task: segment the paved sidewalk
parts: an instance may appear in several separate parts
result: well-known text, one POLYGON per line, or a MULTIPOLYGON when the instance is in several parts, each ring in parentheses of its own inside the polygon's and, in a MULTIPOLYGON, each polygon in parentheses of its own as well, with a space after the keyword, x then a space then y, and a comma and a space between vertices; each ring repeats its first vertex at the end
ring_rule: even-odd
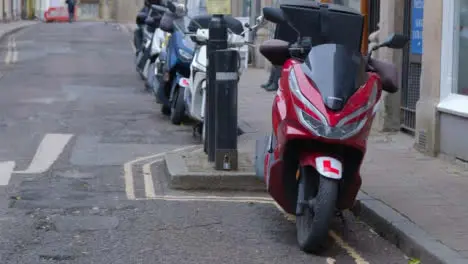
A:
MULTIPOLYGON (((362 167, 363 186, 362 191, 377 201, 381 201, 403 215, 397 217, 405 217, 415 224, 406 231, 399 228, 397 223, 393 222, 393 228, 387 231, 394 232, 403 232, 407 236, 414 238, 410 233, 419 227, 429 235, 422 239, 431 241, 412 241, 411 251, 416 255, 421 255, 415 247, 423 248, 430 254, 443 255, 438 248, 434 248, 440 242, 449 247, 444 252, 456 257, 456 252, 467 258, 463 263, 468 263, 468 171, 466 166, 440 159, 424 156, 413 149, 413 138, 403 134, 378 134, 374 133, 369 140, 367 156, 362 167), (432 243, 429 247, 428 242, 432 243)), ((271 128, 271 106, 274 93, 267 93, 258 86, 268 78, 267 72, 259 69, 250 69, 247 73, 243 75, 239 88, 239 118, 248 122, 255 133, 246 135, 247 141, 239 146, 245 150, 253 151, 255 146, 253 142, 254 138, 268 132, 271 128)), ((381 214, 381 218, 395 217, 381 214)), ((395 243, 411 243, 406 240, 395 243)), ((385 212, 394 211, 390 209, 385 212)))
POLYGON ((5 36, 21 29, 41 22, 37 21, 29 20, 21 20, 19 21, 15 21, 7 23, 0 23, 0 40, 5 36))

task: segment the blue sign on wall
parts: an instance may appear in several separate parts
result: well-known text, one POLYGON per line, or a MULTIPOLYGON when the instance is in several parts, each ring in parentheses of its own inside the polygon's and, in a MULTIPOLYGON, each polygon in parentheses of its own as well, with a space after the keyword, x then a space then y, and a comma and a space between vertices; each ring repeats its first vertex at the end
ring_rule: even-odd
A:
POLYGON ((411 53, 414 54, 421 55, 423 52, 423 20, 424 4, 424 0, 412 0, 411 25, 411 53))

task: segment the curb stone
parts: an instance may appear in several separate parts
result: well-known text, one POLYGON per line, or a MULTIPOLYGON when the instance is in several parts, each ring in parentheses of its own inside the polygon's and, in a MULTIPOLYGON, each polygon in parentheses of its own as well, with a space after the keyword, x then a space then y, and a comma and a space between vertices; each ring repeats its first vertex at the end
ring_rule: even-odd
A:
POLYGON ((266 188, 263 182, 256 177, 254 172, 226 172, 222 171, 200 172, 190 172, 187 167, 181 153, 166 153, 164 160, 165 170, 166 174, 169 179, 169 184, 172 189, 187 190, 218 190, 241 191, 257 191, 265 192, 266 188))
POLYGON ((14 34, 23 29, 31 26, 39 24, 41 22, 36 21, 32 21, 31 23, 20 25, 17 27, 12 28, 7 30, 1 34, 0 35, 0 42, 3 42, 5 39, 13 34, 14 34))
POLYGON ((459 264, 468 263, 468 259, 462 256, 454 250, 443 244, 438 240, 434 238, 416 224, 394 209, 379 200, 372 197, 361 191, 358 196, 356 204, 352 210, 353 214, 361 219, 369 225, 381 236, 395 245, 407 255, 419 259, 422 263, 441 264, 459 264))

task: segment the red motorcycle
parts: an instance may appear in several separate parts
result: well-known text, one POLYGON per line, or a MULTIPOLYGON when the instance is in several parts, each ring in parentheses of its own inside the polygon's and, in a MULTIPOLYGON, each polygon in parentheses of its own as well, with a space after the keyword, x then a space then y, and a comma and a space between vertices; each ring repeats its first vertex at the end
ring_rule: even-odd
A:
MULTIPOLYGON (((372 123, 383 90, 392 93, 397 92, 397 70, 394 65, 371 59, 371 52, 383 47, 401 49, 408 43, 408 37, 394 33, 386 41, 375 47, 365 56, 342 45, 330 43, 313 45, 310 38, 299 36, 298 41, 291 45, 285 41, 275 39, 264 42, 260 47, 260 52, 274 65, 282 65, 282 73, 277 94, 272 105, 272 133, 263 144, 257 144, 257 173, 263 176, 269 193, 286 212, 296 215, 297 242, 303 251, 316 253, 322 249, 327 237, 332 218, 344 210, 352 207, 361 185, 360 169, 366 150, 366 146, 372 123)), ((264 7, 263 14, 265 19, 276 24, 287 23, 298 33, 281 8, 264 7)))

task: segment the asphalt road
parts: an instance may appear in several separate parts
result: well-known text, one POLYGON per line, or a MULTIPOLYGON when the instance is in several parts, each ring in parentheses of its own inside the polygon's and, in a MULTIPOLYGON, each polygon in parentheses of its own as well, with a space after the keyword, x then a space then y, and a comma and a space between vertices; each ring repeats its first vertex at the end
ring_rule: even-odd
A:
POLYGON ((143 92, 143 84, 135 72, 129 36, 114 24, 80 22, 72 24, 40 24, 21 31, 1 43, 0 88, 0 180, 8 186, 0 186, 0 264, 71 263, 100 263, 121 264, 158 263, 365 263, 408 263, 404 255, 358 220, 347 215, 348 229, 345 233, 340 223, 335 223, 330 239, 330 248, 321 256, 306 255, 296 247, 294 223, 269 202, 252 194, 230 193, 215 194, 176 192, 169 189, 160 165, 160 156, 134 161, 139 157, 160 153, 198 143, 191 137, 191 128, 172 126, 159 112, 159 108, 150 95, 143 92), (129 176, 137 199, 128 200, 126 193, 129 176), (149 181, 157 198, 145 199, 149 181))

